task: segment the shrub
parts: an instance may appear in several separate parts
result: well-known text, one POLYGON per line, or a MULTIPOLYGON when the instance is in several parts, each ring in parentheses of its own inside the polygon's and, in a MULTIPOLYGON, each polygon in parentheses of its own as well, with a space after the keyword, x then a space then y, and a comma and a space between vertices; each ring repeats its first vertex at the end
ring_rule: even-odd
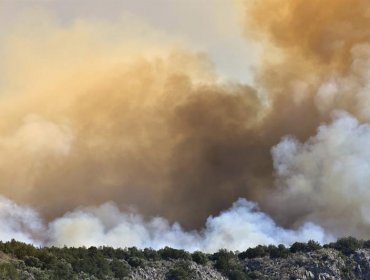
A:
POLYGON ((126 249, 128 253, 128 258, 133 257, 140 258, 144 258, 144 253, 140 250, 135 247, 131 247, 126 249))
POLYGON ((262 257, 268 255, 268 249, 267 247, 262 245, 258 245, 257 247, 253 248, 249 248, 245 251, 239 254, 238 256, 240 259, 244 259, 246 258, 250 259, 262 257))
POLYGON ((208 258, 206 254, 202 252, 198 251, 194 251, 196 252, 193 252, 191 256, 193 261, 201 265, 205 265, 208 261, 208 258))
POLYGON ((253 271, 248 273, 248 277, 251 279, 263 279, 263 276, 261 272, 257 271, 253 271))
POLYGON ((166 260, 175 259, 191 260, 191 257, 189 253, 183 250, 175 249, 169 247, 165 247, 165 248, 159 250, 158 252, 161 257, 166 260))
POLYGON ((232 280, 241 280, 248 279, 246 275, 243 271, 240 263, 238 259, 234 253, 230 251, 225 250, 221 250, 216 253, 213 256, 216 262, 215 264, 215 268, 232 280))
POLYGON ((227 275, 230 280, 247 280, 248 278, 246 274, 241 270, 240 269, 236 269, 231 271, 227 275))
POLYGON ((296 243, 292 244, 289 250, 293 253, 300 252, 310 252, 318 250, 322 248, 322 247, 318 242, 311 240, 307 242, 309 243, 294 242, 296 243))
POLYGON ((343 254, 348 256, 348 255, 352 254, 358 249, 362 248, 362 242, 352 237, 345 237, 347 238, 342 238, 337 240, 337 242, 328 245, 331 247, 342 252, 343 254))
POLYGON ((129 268, 127 264, 120 261, 116 259, 114 259, 110 264, 111 271, 112 271, 115 277, 119 279, 123 279, 125 277, 129 275, 129 268))
POLYGON ((289 254, 289 250, 283 245, 281 244, 277 247, 272 245, 268 246, 268 247, 270 258, 286 258, 289 254))
POLYGON ((0 279, 3 280, 16 280, 20 279, 19 273, 13 263, 1 263, 0 266, 0 279))
POLYGON ((323 247, 320 245, 321 244, 313 240, 309 240, 307 244, 307 251, 309 252, 319 250, 323 247))
POLYGON ((215 265, 216 269, 226 274, 227 274, 234 269, 237 265, 237 261, 233 252, 225 250, 226 249, 221 249, 221 250, 214 254, 214 258, 216 261, 215 265))
POLYGON ((144 264, 144 260, 140 258, 136 257, 130 257, 127 261, 129 265, 136 268, 136 267, 143 266, 144 264))
POLYGON ((364 241, 363 246, 363 248, 365 248, 369 249, 370 247, 370 240, 366 240, 368 241, 364 241))
POLYGON ((160 259, 160 257, 157 251, 153 249, 149 248, 145 248, 143 252, 144 256, 147 260, 150 260, 155 261, 160 259))
POLYGON ((195 270, 190 267, 190 263, 187 261, 183 261, 183 260, 176 263, 173 268, 171 268, 166 278, 169 280, 189 280, 194 278, 196 274, 195 275, 195 270))
POLYGON ((290 249, 289 249, 291 253, 302 252, 306 252, 307 248, 307 244, 300 242, 297 242, 293 243, 290 247, 290 249))
POLYGON ((52 270, 54 278, 55 279, 64 280, 68 280, 73 279, 73 270, 70 264, 64 261, 65 260, 60 260, 53 266, 52 270))
POLYGON ((25 258, 24 261, 27 266, 36 267, 42 267, 42 263, 38 258, 31 256, 29 256, 25 258))

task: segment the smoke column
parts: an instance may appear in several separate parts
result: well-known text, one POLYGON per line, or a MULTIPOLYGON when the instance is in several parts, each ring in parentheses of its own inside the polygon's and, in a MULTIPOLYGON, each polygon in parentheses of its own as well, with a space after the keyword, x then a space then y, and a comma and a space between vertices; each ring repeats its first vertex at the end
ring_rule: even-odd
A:
POLYGON ((289 244, 297 240, 317 239, 320 243, 348 234, 365 238, 370 231, 366 203, 368 196, 367 179, 370 175, 367 152, 369 133, 368 122, 370 117, 369 78, 370 54, 369 35, 369 6, 365 0, 348 1, 344 0, 313 1, 293 0, 235 1, 235 8, 242 17, 245 37, 257 41, 261 55, 254 68, 253 81, 249 84, 224 79, 206 52, 200 52, 192 45, 129 16, 114 23, 90 19, 80 19, 62 24, 47 12, 40 10, 25 13, 20 23, 14 23, 8 31, 0 34, 0 74, 0 191, 4 198, 2 204, 15 217, 3 222, 8 225, 1 238, 9 239, 12 234, 19 239, 38 244, 59 245, 105 244, 115 246, 161 247, 166 245, 211 251, 223 247, 240 250, 257 244, 280 243, 289 244), (22 212, 31 218, 22 221, 22 212), (236 218, 240 223, 229 223, 236 218))

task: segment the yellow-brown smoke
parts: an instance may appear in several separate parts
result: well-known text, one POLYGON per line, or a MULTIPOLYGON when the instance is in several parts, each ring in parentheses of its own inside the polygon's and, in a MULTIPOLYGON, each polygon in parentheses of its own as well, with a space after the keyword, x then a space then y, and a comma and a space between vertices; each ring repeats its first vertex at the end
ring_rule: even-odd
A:
MULTIPOLYGON (((300 124, 303 133, 290 133, 299 137, 315 134, 313 128, 318 127, 319 123, 328 121, 334 110, 344 110, 349 112, 359 120, 366 123, 370 121, 369 73, 370 59, 370 33, 368 29, 370 22, 370 7, 367 1, 359 0, 353 1, 339 0, 319 1, 289 0, 285 1, 268 0, 264 1, 244 1, 243 6, 246 16, 246 33, 265 42, 266 57, 258 74, 258 81, 269 94, 274 105, 271 115, 276 121, 283 115, 289 114, 286 119, 291 130, 291 122, 300 124), (306 110, 290 111, 300 105, 306 110)), ((362 176, 367 176, 366 161, 359 155, 368 149, 365 141, 356 144, 358 135, 367 138, 367 127, 342 125, 351 122, 345 117, 341 117, 332 124, 324 138, 325 125, 320 127, 317 135, 306 142, 303 146, 298 142, 287 139, 277 146, 274 158, 278 189, 275 193, 284 200, 269 199, 269 205, 265 204, 280 222, 287 224, 298 223, 308 219, 316 221, 339 236, 351 234, 363 237, 369 232, 368 221, 364 218, 365 206, 363 199, 367 196, 366 185, 362 180, 362 176), (289 164, 280 162, 280 156, 285 158, 289 164), (286 149, 285 144, 295 146, 292 150, 286 149), (344 222, 350 220, 354 223, 350 226, 344 222), (326 163, 319 159, 322 155, 326 163), (338 181, 334 183, 334 176, 338 181), (287 179, 286 172, 290 174, 287 179), (354 169, 358 172, 349 171, 354 169)))
POLYGON ((369 102, 367 98, 357 97, 366 82, 366 68, 369 57, 368 45, 370 37, 368 29, 370 22, 368 2, 363 0, 349 1, 343 0, 315 1, 291 0, 280 1, 274 0, 264 1, 244 1, 242 6, 245 10, 247 27, 245 32, 249 35, 262 40, 266 43, 266 57, 258 78, 271 94, 288 96, 298 102, 312 102, 308 99, 313 99, 316 107, 320 112, 321 116, 326 115, 334 109, 344 109, 363 119, 369 120, 368 115, 361 110, 364 101, 369 102), (336 83, 345 80, 346 85, 342 85, 337 89, 328 93, 321 89, 324 83, 334 81, 336 83))
POLYGON ((21 26, 5 39, 2 52, 8 76, 2 89, 0 121, 0 148, 2 156, 0 162, 1 192, 12 199, 39 207, 46 216, 53 217, 79 206, 95 204, 113 200, 121 207, 134 207, 148 215, 161 215, 192 225, 202 222, 208 215, 228 206, 242 193, 246 195, 252 192, 251 186, 270 164, 257 164, 261 155, 268 159, 268 147, 261 149, 254 134, 254 124, 259 118, 262 105, 254 89, 245 85, 219 83, 210 63, 205 55, 183 50, 170 40, 155 34, 152 42, 143 41, 131 34, 124 34, 114 27, 81 22, 68 27, 53 26, 51 20, 46 20, 45 29, 21 26))
MULTIPOLYGON (((370 101, 366 94, 356 94, 365 88, 367 63, 370 53, 367 48, 369 12, 366 1, 331 0, 327 1, 281 0, 243 1, 240 7, 246 14, 246 33, 260 40, 265 52, 253 86, 221 82, 206 54, 200 54, 154 30, 152 37, 144 40, 135 32, 101 23, 79 21, 67 26, 60 26, 44 16, 34 24, 19 25, 9 35, 2 37, 0 53, 4 75, 0 89, 0 192, 13 200, 38 207, 49 219, 79 206, 92 205, 112 200, 121 208, 134 207, 146 215, 161 215, 190 227, 199 226, 209 216, 228 206, 239 197, 257 200, 269 211, 278 211, 264 199, 273 188, 273 169, 270 150, 285 134, 292 134, 303 140, 312 135, 320 122, 326 121, 333 109, 346 109, 362 120, 369 120, 366 106, 370 101)), ((273 213, 287 224, 293 224, 298 218, 293 215, 282 218, 273 213)))

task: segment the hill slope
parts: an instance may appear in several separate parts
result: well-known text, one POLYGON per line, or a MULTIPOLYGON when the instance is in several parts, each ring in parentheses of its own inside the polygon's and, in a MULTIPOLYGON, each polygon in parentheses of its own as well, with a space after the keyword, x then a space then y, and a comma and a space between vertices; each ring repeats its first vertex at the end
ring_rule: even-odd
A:
POLYGON ((320 280, 331 279, 370 279, 370 241, 360 241, 353 238, 344 238, 323 247, 313 241, 306 243, 295 243, 289 248, 282 246, 258 246, 242 252, 233 252, 225 250, 221 250, 213 254, 207 254, 200 252, 189 253, 185 251, 166 247, 157 251, 150 249, 140 250, 136 248, 114 249, 110 247, 70 248, 57 248, 53 247, 36 248, 30 245, 15 241, 0 243, 0 279, 109 279, 160 279, 167 280, 194 279, 217 280, 230 279, 234 280, 253 279, 316 279, 320 280))

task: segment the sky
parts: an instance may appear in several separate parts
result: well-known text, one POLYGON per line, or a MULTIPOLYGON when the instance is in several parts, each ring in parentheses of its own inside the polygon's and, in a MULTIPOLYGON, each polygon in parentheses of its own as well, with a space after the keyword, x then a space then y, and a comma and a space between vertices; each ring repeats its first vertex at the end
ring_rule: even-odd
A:
MULTIPOLYGON (((200 52, 207 52, 220 74, 227 79, 252 83, 251 69, 258 58, 258 47, 243 36, 243 31, 241 27, 242 16, 235 7, 238 3, 226 0, 191 0, 187 1, 161 0, 154 1, 116 0, 101 1, 97 0, 80 0, 76 1, 68 0, 2 0, 0 33, 6 33, 9 28, 22 22, 24 14, 31 14, 35 11, 47 13, 56 20, 59 24, 68 26, 79 20, 100 21, 111 23, 123 22, 133 20, 143 25, 147 25, 154 29, 159 30, 168 36, 196 48, 200 52)), ((149 35, 144 32, 139 35, 144 37, 149 35)))

